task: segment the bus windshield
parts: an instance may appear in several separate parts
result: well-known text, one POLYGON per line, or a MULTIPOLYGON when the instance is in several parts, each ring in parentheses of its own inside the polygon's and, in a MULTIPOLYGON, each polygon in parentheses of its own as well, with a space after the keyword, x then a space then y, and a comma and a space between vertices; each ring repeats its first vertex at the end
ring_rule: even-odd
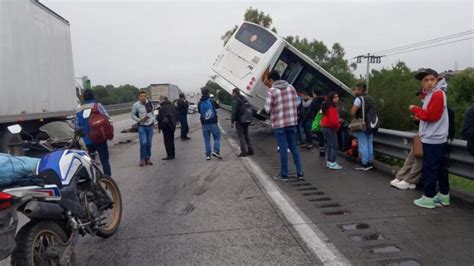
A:
POLYGON ((264 29, 254 25, 246 23, 244 23, 240 28, 236 34, 235 38, 249 47, 261 53, 267 52, 270 47, 274 44, 277 38, 272 34, 268 32, 264 29))

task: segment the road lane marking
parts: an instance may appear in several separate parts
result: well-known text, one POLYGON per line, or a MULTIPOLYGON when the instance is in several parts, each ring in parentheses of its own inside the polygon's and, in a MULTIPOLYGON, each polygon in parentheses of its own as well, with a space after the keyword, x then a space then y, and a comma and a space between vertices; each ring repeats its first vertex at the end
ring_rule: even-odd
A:
MULTIPOLYGON (((246 167, 255 175, 265 192, 279 209, 286 219, 317 258, 325 265, 351 265, 347 259, 329 240, 325 235, 296 205, 292 200, 288 198, 257 163, 249 157, 242 157, 241 159, 246 167)), ((236 150, 240 149, 239 145, 232 138, 228 137, 227 139, 231 147, 236 150)), ((228 136, 227 132, 219 125, 220 128, 223 134, 228 136)))

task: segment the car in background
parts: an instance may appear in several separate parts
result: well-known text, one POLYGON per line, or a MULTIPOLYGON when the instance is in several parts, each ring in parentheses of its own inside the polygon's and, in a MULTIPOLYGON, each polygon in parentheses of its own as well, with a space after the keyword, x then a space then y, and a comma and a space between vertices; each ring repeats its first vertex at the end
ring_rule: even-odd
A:
POLYGON ((192 102, 189 102, 188 113, 189 114, 194 114, 198 112, 198 109, 196 104, 192 102))

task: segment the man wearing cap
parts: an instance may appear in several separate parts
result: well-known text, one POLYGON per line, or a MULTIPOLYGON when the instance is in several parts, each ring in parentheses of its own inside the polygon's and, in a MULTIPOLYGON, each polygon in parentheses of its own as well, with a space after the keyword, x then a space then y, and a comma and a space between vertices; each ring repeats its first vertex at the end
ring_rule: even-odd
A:
POLYGON ((438 205, 448 206, 450 204, 449 185, 447 166, 447 162, 448 146, 447 142, 449 127, 449 120, 447 108, 447 99, 444 91, 437 86, 438 73, 431 69, 423 69, 415 75, 416 79, 420 81, 423 91, 426 95, 422 107, 410 105, 409 109, 414 115, 414 119, 420 121, 419 129, 423 150, 423 163, 422 170, 423 192, 422 197, 414 201, 415 205, 426 208, 434 208, 438 205), (440 190, 437 192, 437 186, 440 190))

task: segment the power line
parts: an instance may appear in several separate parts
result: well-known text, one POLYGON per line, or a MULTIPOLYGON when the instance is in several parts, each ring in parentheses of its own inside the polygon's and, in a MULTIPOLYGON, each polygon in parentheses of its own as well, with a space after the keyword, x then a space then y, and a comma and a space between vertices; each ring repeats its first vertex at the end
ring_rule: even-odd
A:
POLYGON ((470 31, 466 31, 454 34, 444 36, 424 41, 411 44, 384 50, 374 53, 372 54, 375 54, 390 53, 413 48, 420 46, 428 45, 434 43, 444 41, 451 39, 462 37, 468 35, 474 34, 474 30, 468 30, 470 31))
POLYGON ((452 41, 439 44, 428 46, 412 49, 404 50, 400 51, 396 51, 392 53, 389 53, 383 56, 390 56, 398 54, 406 53, 419 50, 422 50, 434 47, 441 46, 453 43, 455 43, 467 40, 474 39, 474 37, 468 37, 470 38, 466 38, 452 41))

